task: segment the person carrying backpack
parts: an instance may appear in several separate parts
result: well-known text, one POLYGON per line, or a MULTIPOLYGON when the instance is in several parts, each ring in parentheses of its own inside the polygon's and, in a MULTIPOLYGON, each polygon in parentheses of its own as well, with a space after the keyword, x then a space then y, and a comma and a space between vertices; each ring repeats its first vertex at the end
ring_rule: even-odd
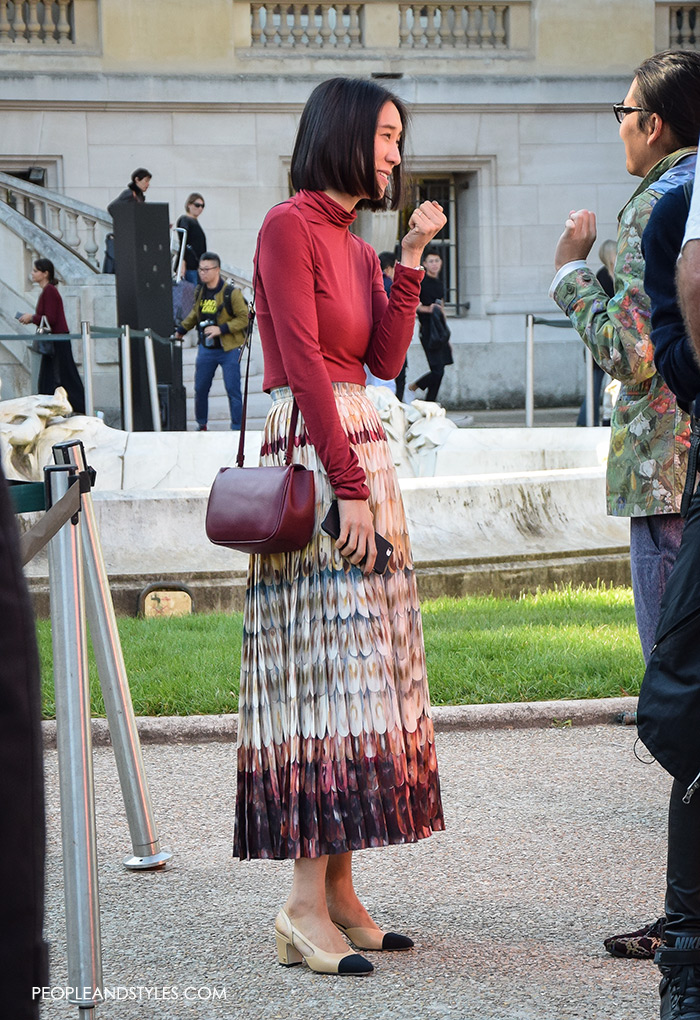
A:
POLYGON ((175 335, 180 339, 196 325, 198 336, 198 348, 195 369, 195 415, 198 431, 206 431, 208 419, 208 398, 216 368, 221 367, 229 402, 232 431, 240 429, 242 406, 240 382, 240 350, 245 341, 248 318, 248 308, 241 291, 221 277, 219 256, 212 252, 204 252, 199 259, 199 284, 195 292, 192 310, 176 329, 175 335))

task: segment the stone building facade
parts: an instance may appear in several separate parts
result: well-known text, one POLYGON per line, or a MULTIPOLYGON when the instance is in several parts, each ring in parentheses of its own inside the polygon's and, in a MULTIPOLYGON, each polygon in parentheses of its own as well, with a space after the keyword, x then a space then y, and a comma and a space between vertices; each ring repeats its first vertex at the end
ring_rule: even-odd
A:
MULTIPOLYGON (((669 47, 696 47, 695 26, 700 4, 626 0, 513 0, 503 3, 442 2, 411 3, 376 0, 271 3, 235 0, 34 0, 21 4, 0 0, 0 171, 35 175, 29 179, 102 209, 125 186, 134 167, 145 166, 154 174, 148 199, 169 203, 173 221, 190 190, 202 191, 207 204, 201 221, 212 247, 230 264, 249 269, 258 228, 267 209, 289 193, 288 170, 295 129, 302 106, 315 83, 334 74, 374 76, 398 93, 413 110, 408 158, 417 196, 440 197, 450 222, 443 239, 456 366, 446 374, 442 397, 451 406, 522 405, 524 378, 524 322, 526 313, 558 316, 547 296, 555 244, 568 210, 585 206, 598 212, 599 240, 615 236, 617 213, 636 185, 628 176, 611 104, 625 97, 635 66, 653 51, 669 47)), ((571 331, 539 327, 537 332, 536 392, 539 402, 561 403, 578 399, 584 386, 581 345, 571 331)), ((357 228, 378 250, 392 246, 400 229, 398 214, 362 215, 357 228)), ((422 353, 417 346, 410 359, 422 371, 422 353)))

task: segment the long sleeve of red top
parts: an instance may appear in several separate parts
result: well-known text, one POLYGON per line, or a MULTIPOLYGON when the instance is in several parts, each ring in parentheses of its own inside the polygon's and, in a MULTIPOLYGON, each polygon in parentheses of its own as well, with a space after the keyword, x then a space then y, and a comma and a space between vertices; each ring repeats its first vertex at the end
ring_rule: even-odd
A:
POLYGON ((265 359, 264 389, 289 386, 298 402, 310 440, 316 448, 338 499, 366 499, 369 495, 363 471, 338 417, 332 382, 365 383, 364 363, 380 378, 394 378, 400 371, 412 336, 423 273, 397 265, 389 300, 385 293, 378 259, 373 249, 347 229, 355 217, 324 193, 303 191, 270 211, 261 230, 257 263, 258 275, 256 297, 258 322, 265 359))
POLYGON ((68 334, 69 330, 65 317, 64 308, 61 296, 57 288, 51 284, 47 284, 40 293, 35 313, 32 317, 32 322, 39 326, 44 315, 48 321, 51 332, 57 334, 68 334))

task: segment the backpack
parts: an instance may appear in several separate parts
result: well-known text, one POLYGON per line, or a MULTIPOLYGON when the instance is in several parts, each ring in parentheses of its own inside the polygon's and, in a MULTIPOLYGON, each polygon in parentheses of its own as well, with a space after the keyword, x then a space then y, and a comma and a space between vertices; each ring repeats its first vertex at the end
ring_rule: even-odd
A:
MULTIPOLYGON (((225 284, 224 289, 222 305, 226 310, 230 318, 234 318, 234 313, 232 305, 232 296, 235 286, 230 280, 225 284)), ((194 294, 193 307, 198 305, 204 289, 203 284, 199 282, 194 294)), ((247 302, 244 301, 247 309, 247 302)))

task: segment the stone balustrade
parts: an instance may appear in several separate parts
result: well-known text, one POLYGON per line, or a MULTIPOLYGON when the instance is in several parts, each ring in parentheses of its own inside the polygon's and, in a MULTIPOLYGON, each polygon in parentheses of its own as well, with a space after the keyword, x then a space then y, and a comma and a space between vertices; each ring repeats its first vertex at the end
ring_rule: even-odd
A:
MULTIPOLYGON (((345 3, 340 0, 322 0, 316 4, 294 0, 284 3, 230 0, 235 7, 233 49, 316 55, 328 51, 356 56, 367 50, 397 51, 440 50, 444 55, 530 52, 533 41, 533 0, 512 0, 502 3, 481 3, 468 1, 412 3, 381 0, 345 3)), ((104 4, 97 0, 0 0, 0 51, 30 54, 100 54, 104 4)), ((700 3, 659 0, 654 4, 656 48, 700 49, 700 3)))
POLYGON ((39 226, 55 239, 66 245, 86 264, 98 271, 106 233, 112 230, 112 221, 106 212, 4 173, 0 173, 0 200, 13 208, 22 215, 39 226))
POLYGON ((295 2, 282 4, 266 3, 251 3, 251 42, 253 47, 325 49, 349 49, 364 45, 362 18, 363 4, 355 3, 350 4, 332 3, 311 4, 295 2))
POLYGON ((25 0, 21 2, 10 0, 0 0, 0 46, 15 44, 19 46, 69 46, 75 43, 73 0, 25 0))
POLYGON ((273 51, 288 50, 300 51, 382 49, 410 50, 431 49, 452 52, 526 49, 529 44, 530 0, 513 0, 509 3, 440 2, 422 3, 389 3, 384 0, 367 0, 363 3, 346 4, 333 2, 307 3, 294 1, 289 3, 250 3, 250 36, 252 49, 273 51))
POLYGON ((509 4, 487 4, 462 2, 458 3, 399 4, 399 29, 400 47, 438 49, 447 47, 478 49, 505 49, 509 47, 508 30, 509 4))
POLYGON ((662 0, 656 3, 656 50, 673 49, 685 49, 696 50, 700 49, 700 3, 673 3, 662 0))
POLYGON ((696 49, 700 40, 700 4, 674 4, 669 7, 670 24, 669 29, 670 36, 669 41, 670 46, 674 48, 685 48, 696 49))

